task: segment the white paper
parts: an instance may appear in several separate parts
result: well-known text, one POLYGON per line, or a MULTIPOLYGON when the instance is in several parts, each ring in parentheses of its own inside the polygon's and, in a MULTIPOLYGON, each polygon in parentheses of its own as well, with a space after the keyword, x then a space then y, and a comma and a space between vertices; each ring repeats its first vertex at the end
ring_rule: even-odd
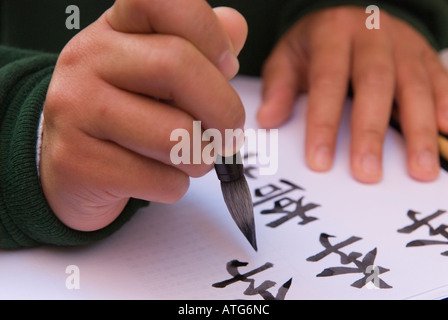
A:
MULTIPOLYGON (((443 171, 438 180, 431 183, 418 183, 407 175, 403 138, 392 129, 388 131, 384 152, 384 180, 377 185, 363 185, 353 180, 349 168, 349 138, 350 104, 348 100, 339 135, 335 165, 329 173, 321 174, 310 171, 304 162, 304 132, 307 97, 303 96, 298 101, 292 117, 279 131, 279 168, 275 175, 259 176, 255 170, 256 179, 247 178, 255 202, 261 200, 254 195, 255 189, 269 185, 284 188, 280 180, 284 179, 303 188, 279 197, 297 201, 302 197, 302 205, 315 204, 305 215, 318 219, 299 226, 302 219, 296 216, 274 228, 266 226, 284 214, 261 214, 262 210, 274 209, 273 200, 254 207, 259 251, 255 252, 236 226, 226 208, 216 174, 212 171, 204 177, 192 180, 190 189, 183 199, 172 205, 153 203, 147 208, 141 210, 121 229, 109 238, 91 246, 76 248, 58 248, 46 247, 9 252, 0 251, 0 299, 264 299, 260 294, 246 295, 250 282, 236 281, 223 288, 216 288, 211 285, 233 278, 226 270, 226 264, 234 259, 249 264, 238 269, 242 275, 270 262, 271 267, 250 277, 255 288, 270 280, 276 285, 265 290, 275 297, 282 285, 292 280, 284 299, 440 299, 448 296, 448 257, 440 255, 448 249, 448 244, 407 248, 409 242, 419 239, 447 241, 442 235, 431 236, 426 225, 407 235, 397 231, 413 223, 407 214, 410 209, 420 213, 419 217, 424 218, 440 210, 448 210, 448 175, 443 171), (333 267, 356 267, 354 263, 343 265, 339 255, 332 253, 315 263, 306 260, 326 249, 318 242, 322 234, 333 235, 329 240, 333 246, 355 236, 361 239, 339 250, 347 255, 358 251, 360 261, 376 247, 375 267, 381 266, 390 270, 376 277, 393 287, 389 289, 378 289, 373 281, 368 281, 360 289, 350 285, 367 274, 351 273, 326 277, 316 277, 326 269, 333 267), (74 274, 69 267, 74 265, 79 272, 76 285, 72 282, 74 274)), ((247 128, 258 129, 254 116, 260 104, 261 81, 255 78, 238 77, 232 83, 240 94, 247 111, 247 128)), ((448 212, 429 223, 435 228, 448 223, 448 212)), ((284 210, 294 210, 292 204, 284 210)))

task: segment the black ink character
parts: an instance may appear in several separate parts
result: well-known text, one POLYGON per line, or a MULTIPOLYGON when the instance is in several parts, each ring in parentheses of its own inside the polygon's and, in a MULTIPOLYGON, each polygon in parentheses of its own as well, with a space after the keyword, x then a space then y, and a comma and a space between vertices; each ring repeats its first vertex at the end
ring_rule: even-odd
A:
POLYGON ((273 184, 269 184, 265 186, 255 189, 255 201, 252 205, 255 207, 264 203, 275 199, 285 195, 295 190, 304 190, 303 188, 288 181, 283 179, 279 181, 283 184, 279 187, 273 184), (259 198, 263 198, 259 200, 259 198))
POLYGON ((302 219, 299 223, 299 225, 305 225, 318 219, 314 217, 307 216, 306 212, 315 208, 319 207, 319 205, 312 203, 307 204, 303 205, 303 196, 297 201, 293 200, 289 197, 285 197, 276 201, 274 204, 274 208, 270 210, 265 210, 261 211, 261 214, 285 214, 284 216, 266 225, 272 228, 275 228, 288 221, 294 218, 294 217, 298 217, 302 219), (293 210, 285 210, 288 206, 293 205, 295 206, 293 210))
POLYGON ((354 267, 343 267, 345 266, 327 268, 317 275, 317 277, 329 277, 338 275, 362 273, 364 276, 360 279, 352 283, 351 286, 359 289, 364 287, 367 283, 372 282, 378 289, 389 289, 393 288, 378 277, 378 276, 391 270, 379 266, 375 266, 375 261, 377 253, 377 249, 376 248, 367 253, 363 259, 359 260, 362 256, 362 254, 357 252, 352 252, 348 255, 339 250, 354 243, 363 239, 358 237, 352 237, 336 245, 332 245, 329 240, 332 236, 322 233, 319 240, 325 249, 321 252, 308 258, 307 261, 316 262, 333 253, 339 254, 342 265, 354 264, 354 267))
POLYGON ((273 263, 266 263, 262 266, 244 274, 240 274, 238 268, 247 266, 249 263, 233 260, 227 263, 226 268, 228 272, 233 278, 220 282, 211 285, 216 288, 224 288, 233 283, 240 281, 249 283, 248 288, 244 291, 244 295, 253 296, 258 294, 265 300, 284 300, 287 293, 290 287, 292 282, 292 278, 280 287, 275 298, 268 290, 276 285, 276 283, 272 281, 268 280, 263 282, 262 284, 255 288, 255 280, 250 278, 249 277, 273 267, 273 263))
MULTIPOLYGON (((448 240, 448 226, 442 223, 439 227, 435 228, 429 223, 433 220, 437 218, 446 213, 446 211, 440 210, 429 216, 420 220, 417 217, 420 213, 410 210, 407 212, 408 217, 415 223, 401 229, 397 230, 400 233, 410 234, 411 233, 423 226, 427 226, 429 229, 429 236, 441 236, 448 240)), ((416 247, 432 245, 448 245, 448 241, 428 240, 415 240, 408 243, 405 247, 416 247)), ((448 251, 446 251, 441 253, 442 256, 448 256, 448 251)))

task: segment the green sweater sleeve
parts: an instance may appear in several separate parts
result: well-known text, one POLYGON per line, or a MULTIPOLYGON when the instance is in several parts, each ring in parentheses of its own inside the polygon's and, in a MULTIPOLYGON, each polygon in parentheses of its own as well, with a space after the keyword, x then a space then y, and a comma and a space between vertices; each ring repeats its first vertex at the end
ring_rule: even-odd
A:
POLYGON ((120 217, 114 222, 104 229, 92 232, 81 232, 70 229, 61 223, 52 212, 45 199, 38 176, 36 161, 36 147, 38 123, 57 56, 29 51, 8 48, 0 46, 0 222, 0 248, 9 249, 47 244, 71 246, 87 244, 105 238, 116 230, 128 220, 136 210, 147 203, 139 200, 131 200, 120 217))

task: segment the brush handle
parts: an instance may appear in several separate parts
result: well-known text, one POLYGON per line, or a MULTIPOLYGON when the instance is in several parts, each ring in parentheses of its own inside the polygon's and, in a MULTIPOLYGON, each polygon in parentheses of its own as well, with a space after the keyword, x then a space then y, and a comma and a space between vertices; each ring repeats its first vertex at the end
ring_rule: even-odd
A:
POLYGON ((244 176, 244 168, 241 160, 241 156, 239 152, 232 156, 226 157, 218 156, 215 162, 215 170, 217 174, 218 178, 221 182, 231 182, 239 179, 244 176))

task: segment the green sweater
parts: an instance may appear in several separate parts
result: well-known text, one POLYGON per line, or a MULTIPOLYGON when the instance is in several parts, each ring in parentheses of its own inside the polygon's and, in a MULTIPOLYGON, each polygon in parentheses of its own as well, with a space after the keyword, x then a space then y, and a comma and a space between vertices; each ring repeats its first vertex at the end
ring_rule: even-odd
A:
MULTIPOLYGON (((55 217, 45 199, 38 176, 36 162, 36 152, 37 130, 48 87, 57 58, 57 54, 70 39, 76 34, 77 30, 68 30, 65 26, 65 21, 68 15, 64 12, 67 6, 76 5, 80 8, 82 29, 94 21, 112 4, 111 0, 0 0, 0 248, 9 249, 47 244, 56 245, 79 245, 88 244, 106 237, 122 226, 137 210, 149 203, 132 198, 118 219, 104 229, 93 232, 79 232, 66 227, 55 217)), ((224 5, 234 7, 248 19, 249 29, 248 41, 240 57, 241 73, 252 75, 259 75, 261 65, 278 39, 292 24, 305 15, 321 8, 340 5, 357 5, 366 7, 373 4, 407 21, 423 34, 437 49, 448 48, 448 0, 386 0, 382 1, 358 0, 209 0, 212 6, 224 5)))

